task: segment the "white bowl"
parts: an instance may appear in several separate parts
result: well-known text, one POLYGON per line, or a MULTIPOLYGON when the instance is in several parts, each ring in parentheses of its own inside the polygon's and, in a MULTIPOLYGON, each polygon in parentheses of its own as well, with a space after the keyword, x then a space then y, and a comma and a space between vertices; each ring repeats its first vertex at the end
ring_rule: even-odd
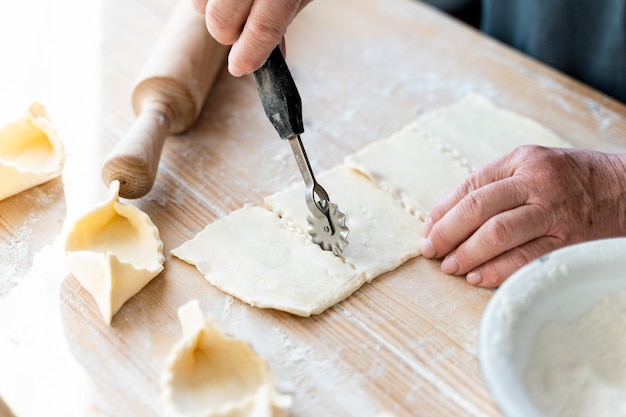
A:
POLYGON ((478 351, 482 375, 494 401, 505 417, 541 417, 541 413, 535 406, 525 387, 524 378, 539 330, 550 320, 574 321, 586 312, 604 296, 626 288, 626 238, 615 238, 582 243, 557 250, 530 263, 513 274, 495 293, 484 312, 479 330, 478 351))

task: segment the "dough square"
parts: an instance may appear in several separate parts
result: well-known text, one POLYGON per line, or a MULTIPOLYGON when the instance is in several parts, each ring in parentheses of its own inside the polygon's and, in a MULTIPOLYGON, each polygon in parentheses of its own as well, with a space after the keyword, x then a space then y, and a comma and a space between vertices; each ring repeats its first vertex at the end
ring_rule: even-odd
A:
POLYGON ((338 257, 314 244, 306 231, 309 227, 306 219, 309 213, 304 197, 304 183, 298 183, 287 189, 267 197, 265 201, 272 211, 256 206, 246 206, 211 224, 193 238, 172 251, 173 255, 196 266, 211 284, 253 306, 278 309, 302 316, 318 314, 352 294, 365 283, 388 271, 395 269, 407 260, 419 255, 423 238, 423 222, 409 213, 388 193, 378 187, 362 175, 346 166, 342 165, 318 175, 329 195, 338 197, 334 202, 348 214, 349 243, 342 256, 338 257))
MULTIPOLYGON (((421 254, 421 244, 424 239, 423 232, 423 221, 407 212, 393 196, 378 187, 363 175, 345 165, 341 165, 320 173, 317 177, 318 182, 327 192, 331 201, 338 205, 340 211, 347 216, 346 226, 349 228, 348 245, 342 253, 343 258, 358 271, 363 273, 367 282, 386 272, 393 270, 408 260, 421 254)), ((287 189, 266 197, 264 201, 269 208, 297 226, 303 231, 308 229, 307 217, 309 213, 304 196, 304 184, 300 182, 287 189)))
POLYGON ((415 214, 424 220, 433 206, 440 200, 455 189, 471 172, 451 151, 428 136, 421 130, 418 123, 413 123, 393 135, 389 139, 373 142, 359 151, 345 158, 345 163, 364 174, 383 189, 399 199, 408 211, 415 214))
POLYGON ((556 147, 567 147, 571 146, 550 130, 536 121, 512 111, 497 106, 491 101, 485 97, 477 94, 471 94, 463 99, 449 106, 440 108, 421 117, 418 122, 424 132, 457 150, 468 162, 472 169, 482 166, 510 152, 519 146, 531 144, 556 147))
POLYGON ((196 266, 211 284, 253 306, 278 309, 302 316, 318 314, 351 294, 363 284, 362 274, 350 265, 343 263, 341 259, 313 244, 309 237, 270 211, 260 207, 244 206, 244 207, 209 225, 192 239, 171 251, 173 255, 196 266))

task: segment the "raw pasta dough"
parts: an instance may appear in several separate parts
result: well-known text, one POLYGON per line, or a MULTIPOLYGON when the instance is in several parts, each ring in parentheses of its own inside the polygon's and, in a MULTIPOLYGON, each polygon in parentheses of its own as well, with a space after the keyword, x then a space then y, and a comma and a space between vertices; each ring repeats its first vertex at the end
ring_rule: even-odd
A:
POLYGON ((425 220, 431 208, 457 186, 471 171, 452 152, 450 148, 438 143, 421 131, 419 123, 413 123, 385 140, 374 142, 356 153, 347 157, 345 163, 361 172, 382 188, 399 199, 408 210, 425 220))
POLYGON ((498 107, 485 97, 477 94, 471 94, 454 104, 434 111, 423 116, 418 120, 419 127, 427 134, 452 148, 474 169, 486 164, 508 153, 521 145, 535 144, 556 147, 570 147, 567 143, 544 126, 533 120, 511 111, 498 107))
POLYGON ((64 148, 55 128, 46 112, 44 106, 37 102, 29 106, 23 118, 8 124, 0 130, 0 192, 0 201, 30 188, 44 183, 61 175, 65 158, 64 148))
POLYGON ((268 197, 265 202, 281 217, 260 207, 245 207, 208 226, 193 239, 173 250, 172 254, 196 266, 213 285, 254 306, 274 308, 302 316, 318 314, 347 297, 365 283, 386 272, 394 269, 407 260, 420 254, 423 223, 406 211, 389 195, 362 176, 344 165, 319 174, 320 183, 324 183, 329 194, 337 196, 336 202, 342 210, 350 213, 350 242, 343 254, 344 260, 312 243, 306 231, 307 209, 304 200, 304 189, 302 183, 268 197))
POLYGON ((521 144, 566 145, 551 132, 532 120, 498 108, 482 96, 470 96, 460 102, 422 117, 386 140, 373 143, 347 158, 343 164, 319 174, 318 179, 347 218, 349 244, 340 259, 312 245, 306 232, 308 211, 304 201, 304 185, 300 183, 264 199, 264 204, 279 217, 260 207, 245 207, 208 226, 194 238, 172 251, 174 255, 196 266, 210 283, 254 306, 275 308, 303 316, 320 313, 349 296, 363 284, 419 255, 423 236, 423 220, 436 202, 450 192, 486 158, 496 158, 521 144))
POLYGON ((302 232, 289 229, 290 225, 282 220, 274 213, 260 207, 246 206, 209 225, 193 239, 172 250, 172 254, 196 266, 211 284, 253 306, 274 308, 303 316, 319 313, 330 305, 341 300, 357 289, 360 284, 359 273, 329 252, 312 243, 309 237, 302 232))
POLYGON ((163 270, 164 257, 162 252, 163 247, 158 230, 147 215, 136 207, 119 201, 119 181, 112 181, 109 191, 109 199, 78 219, 68 233, 65 246, 67 266, 84 288, 92 294, 105 321, 110 324, 112 317, 126 301, 163 270))
POLYGON ((162 376, 163 400, 167 415, 173 417, 191 416, 196 417, 279 417, 286 416, 292 403, 292 398, 277 391, 276 384, 266 361, 259 357, 246 342, 223 334, 212 318, 205 319, 200 308, 197 300, 192 300, 178 309, 178 315, 182 326, 183 336, 174 348, 166 361, 165 369, 162 376))
MULTIPOLYGON (((393 196, 378 187, 364 176, 344 165, 340 165, 330 170, 321 172, 317 178, 343 213, 348 213, 349 243, 342 254, 345 263, 349 264, 363 276, 357 278, 361 281, 355 289, 381 275, 396 268, 409 259, 420 255, 420 249, 423 238, 422 234, 423 222, 408 213, 393 196)), ((306 218, 309 213, 304 200, 304 183, 298 183, 288 189, 265 198, 266 206, 303 231, 308 228, 306 218)), ((333 304, 339 302, 342 298, 334 300, 333 304)), ((311 285, 303 282, 302 285, 311 285)), ((307 234, 306 239, 311 240, 307 234)))

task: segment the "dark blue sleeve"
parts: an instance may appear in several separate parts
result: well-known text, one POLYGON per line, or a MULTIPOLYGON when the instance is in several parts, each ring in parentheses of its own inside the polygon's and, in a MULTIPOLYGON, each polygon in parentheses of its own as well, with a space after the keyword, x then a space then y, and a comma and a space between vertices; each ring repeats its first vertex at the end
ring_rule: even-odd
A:
POLYGON ((481 27, 484 32, 560 70, 621 101, 626 103, 626 0, 483 0, 481 27))

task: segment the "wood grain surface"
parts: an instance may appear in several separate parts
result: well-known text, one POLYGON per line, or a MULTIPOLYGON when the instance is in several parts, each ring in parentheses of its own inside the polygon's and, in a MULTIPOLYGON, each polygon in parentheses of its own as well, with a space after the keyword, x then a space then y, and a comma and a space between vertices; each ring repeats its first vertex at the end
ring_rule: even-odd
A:
MULTIPOLYGON (((248 203, 254 203, 300 178, 288 145, 279 139, 264 115, 252 77, 233 78, 223 69, 194 128, 166 141, 155 186, 147 196, 132 202, 148 214, 160 230, 166 256, 165 270, 122 307, 110 326, 105 325, 92 298, 63 267, 62 238, 67 223, 106 197, 107 191, 99 176, 103 159, 135 121, 129 97, 137 77, 174 4, 172 0, 42 1, 12 2, 0 5, 3 64, 0 68, 0 108, 2 117, 21 113, 31 99, 42 101, 57 124, 68 154, 63 177, 0 202, 0 395, 17 416, 162 416, 159 380, 166 356, 181 334, 175 310, 191 298, 198 298, 205 313, 214 315, 224 330, 248 341, 268 361, 282 391, 294 395, 293 416, 373 416, 386 411, 399 416, 500 416, 481 379, 476 349, 480 319, 493 291, 471 287, 463 279, 442 274, 435 262, 417 258, 363 287, 352 296, 318 317, 301 318, 280 312, 252 308, 210 286, 194 268, 168 254, 211 222, 248 203)), ((414 0, 316 0, 297 17, 287 33, 287 61, 302 96, 305 124, 304 143, 314 171, 327 169, 372 141, 386 138, 422 113, 453 102, 471 92, 481 93, 502 106, 536 119, 576 146, 609 151, 626 151, 626 107, 414 0)))

